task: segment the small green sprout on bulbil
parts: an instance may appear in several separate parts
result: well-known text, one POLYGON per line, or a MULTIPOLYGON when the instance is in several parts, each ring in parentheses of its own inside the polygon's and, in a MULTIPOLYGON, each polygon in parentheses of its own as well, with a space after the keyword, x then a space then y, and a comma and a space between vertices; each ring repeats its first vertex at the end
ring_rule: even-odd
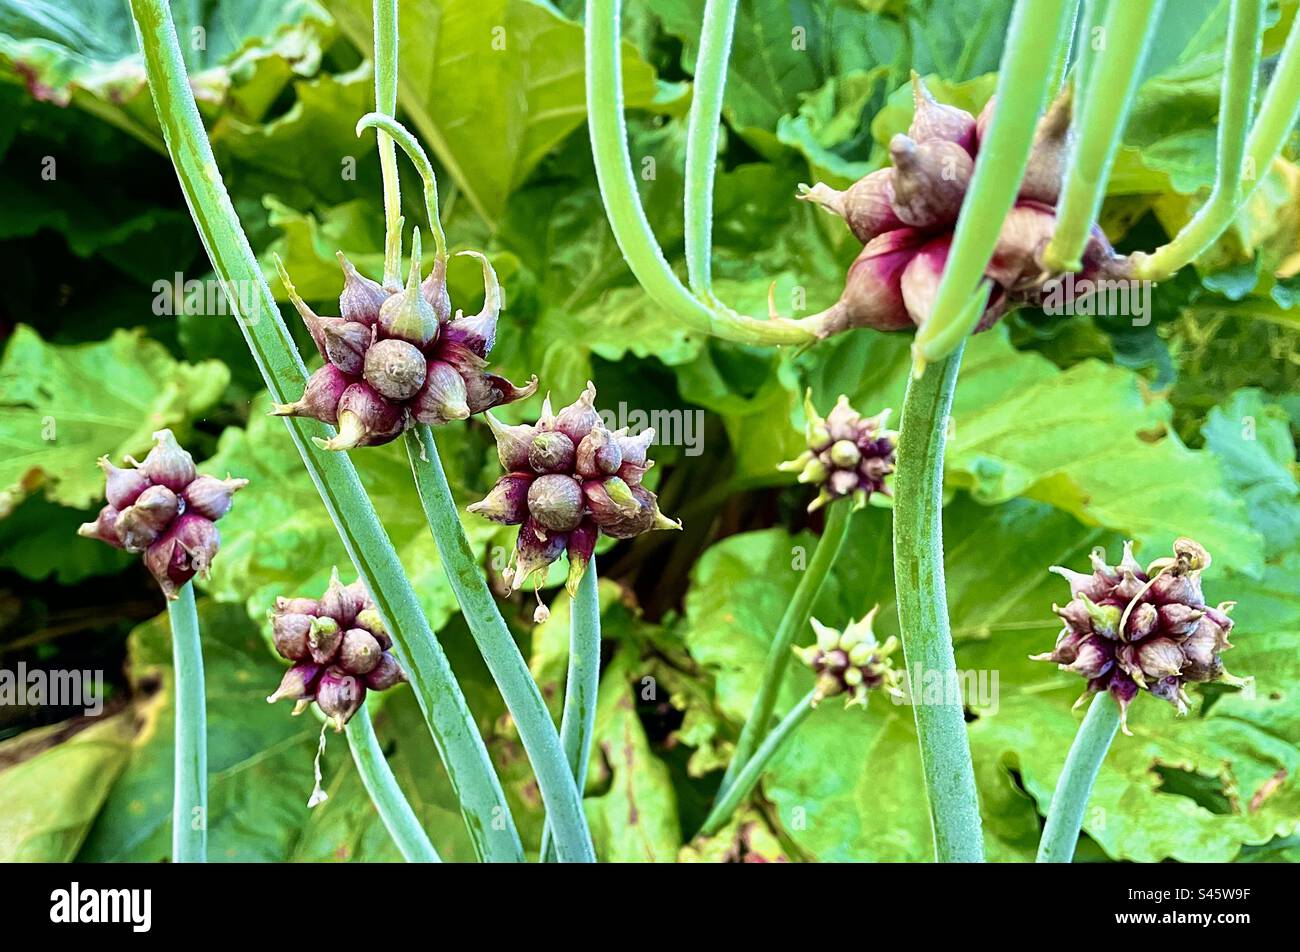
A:
POLYGON ((1103 549, 1092 550, 1092 573, 1084 574, 1056 565, 1051 570, 1069 581, 1072 598, 1064 607, 1052 606, 1064 623, 1053 651, 1033 656, 1033 660, 1051 661, 1087 679, 1087 689, 1078 703, 1101 691, 1109 691, 1120 707, 1123 732, 1128 735, 1127 708, 1141 689, 1174 705, 1180 715, 1187 713, 1189 699, 1184 688, 1187 683, 1223 682, 1241 687, 1249 682, 1227 673, 1220 653, 1232 647, 1228 639, 1234 623, 1228 616, 1236 602, 1223 602, 1214 608, 1206 604, 1200 575, 1211 565, 1211 556, 1201 545, 1186 537, 1175 540, 1173 557, 1159 558, 1143 569, 1133 556, 1131 541, 1125 544, 1120 564, 1108 566, 1103 549))
POLYGON ((845 708, 855 705, 866 707, 869 691, 880 689, 895 697, 901 697, 899 686, 899 672, 894 668, 890 657, 899 647, 899 641, 891 636, 882 644, 878 642, 873 629, 874 619, 880 609, 878 605, 860 619, 852 622, 841 632, 825 625, 815 618, 809 619, 817 638, 816 643, 807 647, 792 649, 796 655, 817 677, 812 702, 813 707, 827 698, 845 695, 845 708))
POLYGON ((810 390, 805 393, 805 432, 808 448, 795 459, 781 463, 778 467, 781 471, 798 473, 798 482, 817 486, 820 492, 807 509, 812 512, 837 499, 852 497, 855 510, 865 505, 872 492, 891 495, 884 479, 894 470, 897 433, 885 427, 892 410, 886 409, 872 417, 862 417, 850 404, 847 395, 842 395, 825 419, 816 412, 810 390))

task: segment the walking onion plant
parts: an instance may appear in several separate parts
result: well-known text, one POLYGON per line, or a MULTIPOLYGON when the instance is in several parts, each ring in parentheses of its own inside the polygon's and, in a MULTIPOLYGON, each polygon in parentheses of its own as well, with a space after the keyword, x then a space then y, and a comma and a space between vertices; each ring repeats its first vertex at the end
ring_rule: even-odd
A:
MULTIPOLYGON (((338 318, 315 315, 281 268, 285 290, 306 323, 324 364, 309 378, 231 205, 194 101, 166 0, 130 0, 147 75, 169 154, 211 264, 227 288, 246 281, 259 292, 239 323, 255 362, 361 579, 352 587, 335 580, 321 600, 283 599, 273 615, 277 649, 293 663, 275 696, 315 705, 346 735, 362 780, 405 858, 435 862, 438 856, 382 758, 365 695, 409 678, 481 860, 520 861, 525 852, 478 727, 346 451, 403 439, 413 478, 451 589, 518 730, 546 809, 542 859, 595 860, 581 797, 592 741, 602 639, 594 551, 600 534, 623 540, 652 529, 676 527, 641 482, 653 433, 609 432, 595 409, 594 386, 556 413, 547 398, 536 425, 505 426, 488 411, 534 394, 537 380, 518 386, 488 370, 502 303, 495 270, 480 253, 485 305, 474 315, 453 314, 435 172, 421 145, 397 120, 397 0, 374 0, 375 111, 359 119, 358 135, 375 129, 382 175, 385 228, 383 281, 368 279, 340 255, 345 277, 338 318), (557 730, 461 526, 433 430, 481 413, 494 431, 504 474, 472 513, 520 529, 506 579, 517 590, 567 553, 571 607, 570 656, 562 719, 557 730), (434 262, 425 276, 417 227, 403 281, 403 221, 397 162, 399 147, 418 171, 434 262)), ((1160 22, 1161 0, 1016 0, 993 97, 979 117, 937 101, 914 75, 912 125, 889 142, 890 163, 841 192, 818 182, 797 196, 840 216, 863 246, 834 305, 810 316, 753 318, 736 312, 715 293, 710 272, 714 174, 737 0, 706 0, 687 131, 684 224, 687 281, 678 278, 658 245, 636 191, 623 113, 618 0, 586 0, 585 61, 590 142, 605 213, 628 265, 654 304, 689 328, 745 345, 806 346, 853 328, 914 331, 913 364, 897 434, 884 429, 885 415, 862 419, 844 400, 824 419, 806 402, 808 450, 786 467, 821 490, 811 509, 826 507, 822 540, 774 632, 754 700, 702 833, 720 830, 818 701, 841 692, 861 703, 869 687, 893 687, 895 675, 866 620, 839 632, 816 623, 819 644, 799 654, 818 676, 817 687, 773 725, 791 648, 849 533, 853 511, 875 492, 893 496, 893 567, 904 662, 952 683, 957 675, 946 597, 941 519, 945 448, 965 340, 1016 307, 1041 302, 1047 286, 1067 271, 1099 278, 1153 280, 1171 275, 1211 247, 1258 187, 1300 114, 1300 18, 1293 26, 1257 114, 1254 108, 1263 24, 1262 0, 1232 0, 1213 191, 1186 228, 1153 254, 1116 255, 1096 222, 1148 49, 1160 22)), ((1087 677, 1095 699, 1064 767, 1043 834, 1040 860, 1070 859, 1093 780, 1130 701, 1142 689, 1182 707, 1186 681, 1228 680, 1219 659, 1231 627, 1225 606, 1207 608, 1199 588, 1209 554, 1181 539, 1173 556, 1141 570, 1129 555, 1116 567, 1096 556, 1093 576, 1072 574, 1065 630, 1049 658, 1087 677)), ((196 476, 164 430, 139 472, 109 469, 108 507, 82 532, 140 553, 169 597, 176 656, 177 709, 175 859, 202 860, 206 822, 202 670, 191 580, 216 552, 215 527, 239 481, 196 476)), ((984 858, 979 807, 962 703, 946 690, 941 703, 912 703, 937 860, 976 862, 984 858)))

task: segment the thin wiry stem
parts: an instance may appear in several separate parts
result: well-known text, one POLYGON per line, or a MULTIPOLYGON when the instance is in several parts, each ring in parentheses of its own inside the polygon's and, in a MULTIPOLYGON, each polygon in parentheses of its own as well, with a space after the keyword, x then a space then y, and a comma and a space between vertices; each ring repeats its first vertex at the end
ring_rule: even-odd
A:
POLYGON ((651 299, 668 314, 693 330, 748 344, 806 344, 815 341, 814 332, 799 322, 784 319, 758 320, 738 314, 720 305, 708 306, 689 291, 675 275, 655 237, 636 190, 624 116, 619 31, 619 0, 587 0, 585 22, 586 83, 589 130, 598 183, 605 211, 616 240, 632 272, 651 299))
MULTIPOLYGON (((374 47, 373 61, 377 113, 395 117, 397 99, 398 61, 398 0, 374 0, 373 9, 374 31, 374 47)), ((393 140, 387 133, 380 131, 377 142, 382 173, 385 217, 385 252, 384 275, 385 284, 400 284, 400 262, 402 247, 402 227, 400 185, 393 140)))
POLYGON ((726 794, 768 730, 792 652, 791 647, 797 634, 807 628, 813 604, 843 546, 850 521, 853 503, 851 499, 840 499, 828 505, 822 536, 791 600, 787 605, 768 650, 757 693, 726 772, 719 788, 718 798, 726 794))
POLYGON ((1098 50, 1103 41, 1104 33, 1103 25, 1109 0, 1083 0, 1083 14, 1079 42, 1079 52, 1074 69, 1073 86, 1073 113, 1081 116, 1092 71, 1098 50))
POLYGON ((1262 6, 1261 0, 1236 0, 1232 9, 1227 47, 1227 63, 1222 82, 1216 177, 1211 196, 1173 240, 1149 255, 1134 254, 1136 275, 1141 279, 1158 281, 1169 277, 1207 251, 1229 226, 1257 190, 1300 116, 1300 17, 1295 21, 1259 112, 1244 143, 1239 141, 1244 123, 1248 123, 1256 86, 1262 31, 1262 6))
POLYGON ((380 136, 400 145, 416 169, 422 181, 426 213, 434 240, 437 257, 445 259, 447 255, 446 237, 440 218, 439 195, 436 175, 431 163, 419 142, 403 125, 391 117, 380 113, 368 113, 357 124, 357 134, 368 128, 376 128, 380 136))
POLYGON ((719 831, 729 820, 739 805, 754 788, 772 758, 814 710, 815 690, 804 696, 766 737, 758 748, 738 772, 732 784, 720 793, 697 836, 709 836, 719 831))

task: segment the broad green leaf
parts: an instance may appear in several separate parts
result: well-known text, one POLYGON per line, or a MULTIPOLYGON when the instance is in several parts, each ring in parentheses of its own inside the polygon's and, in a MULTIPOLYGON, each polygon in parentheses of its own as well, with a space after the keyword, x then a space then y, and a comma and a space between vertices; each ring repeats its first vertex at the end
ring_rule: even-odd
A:
MULTIPOLYGON (((482 0, 471 2, 405 0, 399 6, 399 104, 424 142, 479 213, 494 225, 499 220, 509 195, 547 153, 585 120, 582 28, 540 4, 519 0, 482 0)), ((368 56, 372 49, 372 5, 364 0, 327 0, 347 37, 368 56)), ((624 94, 628 108, 649 107, 657 93, 653 73, 629 43, 624 50, 624 94)))
POLYGON ((52 577, 62 585, 70 585, 88 577, 119 572, 137 560, 137 556, 104 544, 81 544, 81 540, 73 542, 79 525, 96 517, 96 509, 78 510, 55 504, 37 495, 24 498, 9 515, 0 521, 0 568, 11 569, 27 579, 38 581, 52 577))
MULTIPOLYGON (((0 0, 0 76, 23 83, 34 98, 78 107, 162 151, 155 113, 147 89, 128 6, 115 0, 89 0, 71 7, 47 0, 0 0)), ((292 74, 309 75, 318 69, 321 53, 333 37, 333 26, 324 10, 312 0, 283 3, 272 0, 231 0, 218 6, 178 5, 173 13, 182 50, 201 107, 214 116, 226 106, 251 118, 260 118, 292 74)))
POLYGON ((742 808, 737 810, 730 821, 714 836, 695 840, 682 848, 677 862, 739 863, 789 862, 790 858, 762 815, 754 809, 742 808))
POLYGON ((230 117, 219 140, 224 154, 235 160, 234 187, 250 192, 274 193, 283 201, 304 206, 348 201, 367 191, 377 197, 381 187, 373 135, 356 136, 356 120, 373 108, 374 82, 368 63, 347 73, 324 74, 294 83, 295 101, 287 112, 261 125, 230 117))
POLYGON ((777 137, 784 144, 799 150, 807 157, 813 178, 842 188, 873 170, 868 157, 870 143, 865 141, 867 126, 863 118, 872 102, 881 94, 890 74, 888 69, 882 67, 868 72, 857 72, 829 79, 821 88, 804 95, 796 116, 782 116, 777 123, 777 137))
POLYGON ((132 727, 129 715, 120 712, 69 734, 64 724, 22 734, 0 745, 0 861, 5 862, 71 862, 128 758, 132 727))
POLYGON ((1208 448, 1220 458, 1229 485, 1245 502, 1251 524, 1264 538, 1269 557, 1295 550, 1300 542, 1300 485, 1297 481, 1296 450, 1287 413, 1257 388, 1236 391, 1223 406, 1211 409, 1202 431, 1208 448))
POLYGON ((0 84, 0 192, 6 199, 0 207, 0 240, 27 239, 52 231, 63 237, 69 250, 81 260, 98 254, 113 264, 108 273, 115 284, 123 271, 139 282, 122 295, 84 262, 78 261, 70 274, 62 255, 50 260, 48 244, 30 241, 7 252, 10 278, 6 300, 12 314, 21 315, 49 336, 59 314, 68 310, 79 311, 59 329, 83 340, 105 335, 111 317, 134 326, 146 318, 147 288, 157 277, 181 267, 199 247, 186 212, 168 205, 170 196, 159 189, 156 170, 166 170, 162 160, 109 125, 88 121, 83 114, 32 100, 18 87, 0 84), (52 291, 50 282, 67 285, 52 291))
MULTIPOLYGON (((886 84, 891 89, 905 84, 908 67, 960 80, 996 68, 1011 4, 1004 1, 950 3, 940 17, 916 3, 854 5, 822 0, 792 5, 775 0, 756 0, 739 6, 724 98, 724 118, 762 154, 773 156, 794 131, 779 135, 783 118, 799 114, 801 96, 812 93, 830 80, 879 67, 888 67, 894 78, 886 84), (914 44, 910 34, 920 34, 914 44)), ((647 5, 666 31, 683 42, 683 67, 693 74, 704 7, 686 0, 657 1, 647 5)))
POLYGON ((0 365, 0 515, 6 514, 23 495, 43 487, 46 499, 82 509, 102 499, 103 478, 94 461, 105 453, 120 465, 123 454, 141 454, 149 448, 152 432, 167 427, 175 429, 182 440, 190 423, 222 397, 230 372, 214 360, 195 365, 176 362, 162 345, 147 339, 141 331, 118 330, 105 342, 66 346, 46 344, 31 328, 20 325, 7 343, 0 365))
POLYGON ((592 767, 605 791, 583 800, 600 862, 673 862, 681 842, 675 795, 666 767, 652 753, 636 711, 636 692, 642 689, 636 656, 626 648, 617 655, 603 674, 597 704, 592 767))

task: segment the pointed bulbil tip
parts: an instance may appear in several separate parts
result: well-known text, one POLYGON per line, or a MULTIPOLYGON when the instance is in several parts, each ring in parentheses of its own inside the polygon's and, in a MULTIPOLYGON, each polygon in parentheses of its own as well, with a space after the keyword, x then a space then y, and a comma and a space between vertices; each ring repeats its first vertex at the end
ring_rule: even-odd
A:
POLYGON ((441 324, 433 307, 425 297, 420 286, 420 263, 421 247, 419 233, 418 229, 414 231, 408 279, 404 288, 387 298, 380 310, 378 320, 382 336, 404 340, 423 350, 427 349, 439 336, 441 324))
POLYGON ((467 419, 472 413, 468 403, 469 394, 464 378, 455 367, 443 360, 432 360, 427 363, 424 381, 419 391, 414 397, 410 405, 411 412, 419 422, 434 425, 441 425, 448 422, 467 419))
POLYGON ((925 85, 923 80, 919 73, 913 68, 910 72, 910 83, 913 96, 913 101, 914 107, 919 107, 924 101, 935 102, 934 98, 925 85))
POLYGON ((806 512, 811 514, 816 512, 832 501, 834 497, 823 487, 818 496, 808 505, 806 512))
POLYGON ((324 332, 323 334, 324 320, 311 309, 298 292, 278 254, 274 254, 273 258, 278 274, 287 296, 307 328, 322 358, 326 357, 324 332))
POLYGON ((660 510, 656 506, 654 522, 651 528, 657 530, 683 530, 683 525, 680 519, 673 519, 667 516, 660 510))
POLYGON ((453 325, 457 331, 464 334, 466 341, 479 356, 486 357, 494 347, 502 299, 500 283, 496 273, 488 257, 475 250, 458 251, 457 256, 469 256, 477 259, 481 266, 484 289, 484 303, 482 309, 473 316, 458 316, 453 325))
POLYGON ((357 322, 372 326, 377 322, 382 304, 390 296, 390 292, 379 283, 363 275, 341 250, 336 252, 336 257, 344 274, 344 285, 339 297, 340 313, 344 320, 357 322))
POLYGON ((528 467, 530 446, 537 433, 537 428, 528 424, 508 425, 499 420, 491 411, 486 411, 485 416, 497 446, 498 456, 502 467, 507 473, 528 467))
POLYGON ((797 198, 802 201, 811 202, 842 218, 846 217, 846 193, 819 181, 811 187, 803 183, 799 184, 797 198))
POLYGON ((336 451, 353 449, 362 446, 368 435, 367 431, 359 416, 351 411, 344 411, 339 414, 338 425, 338 432, 332 437, 328 439, 312 436, 313 443, 322 450, 336 451))
POLYGON ((888 146, 892 162, 895 168, 906 170, 917 165, 917 143, 908 135, 901 133, 896 133, 891 139, 888 146))
POLYGON ((407 292, 418 290, 421 282, 422 249, 420 231, 418 226, 413 229, 412 244, 406 288, 407 292))

